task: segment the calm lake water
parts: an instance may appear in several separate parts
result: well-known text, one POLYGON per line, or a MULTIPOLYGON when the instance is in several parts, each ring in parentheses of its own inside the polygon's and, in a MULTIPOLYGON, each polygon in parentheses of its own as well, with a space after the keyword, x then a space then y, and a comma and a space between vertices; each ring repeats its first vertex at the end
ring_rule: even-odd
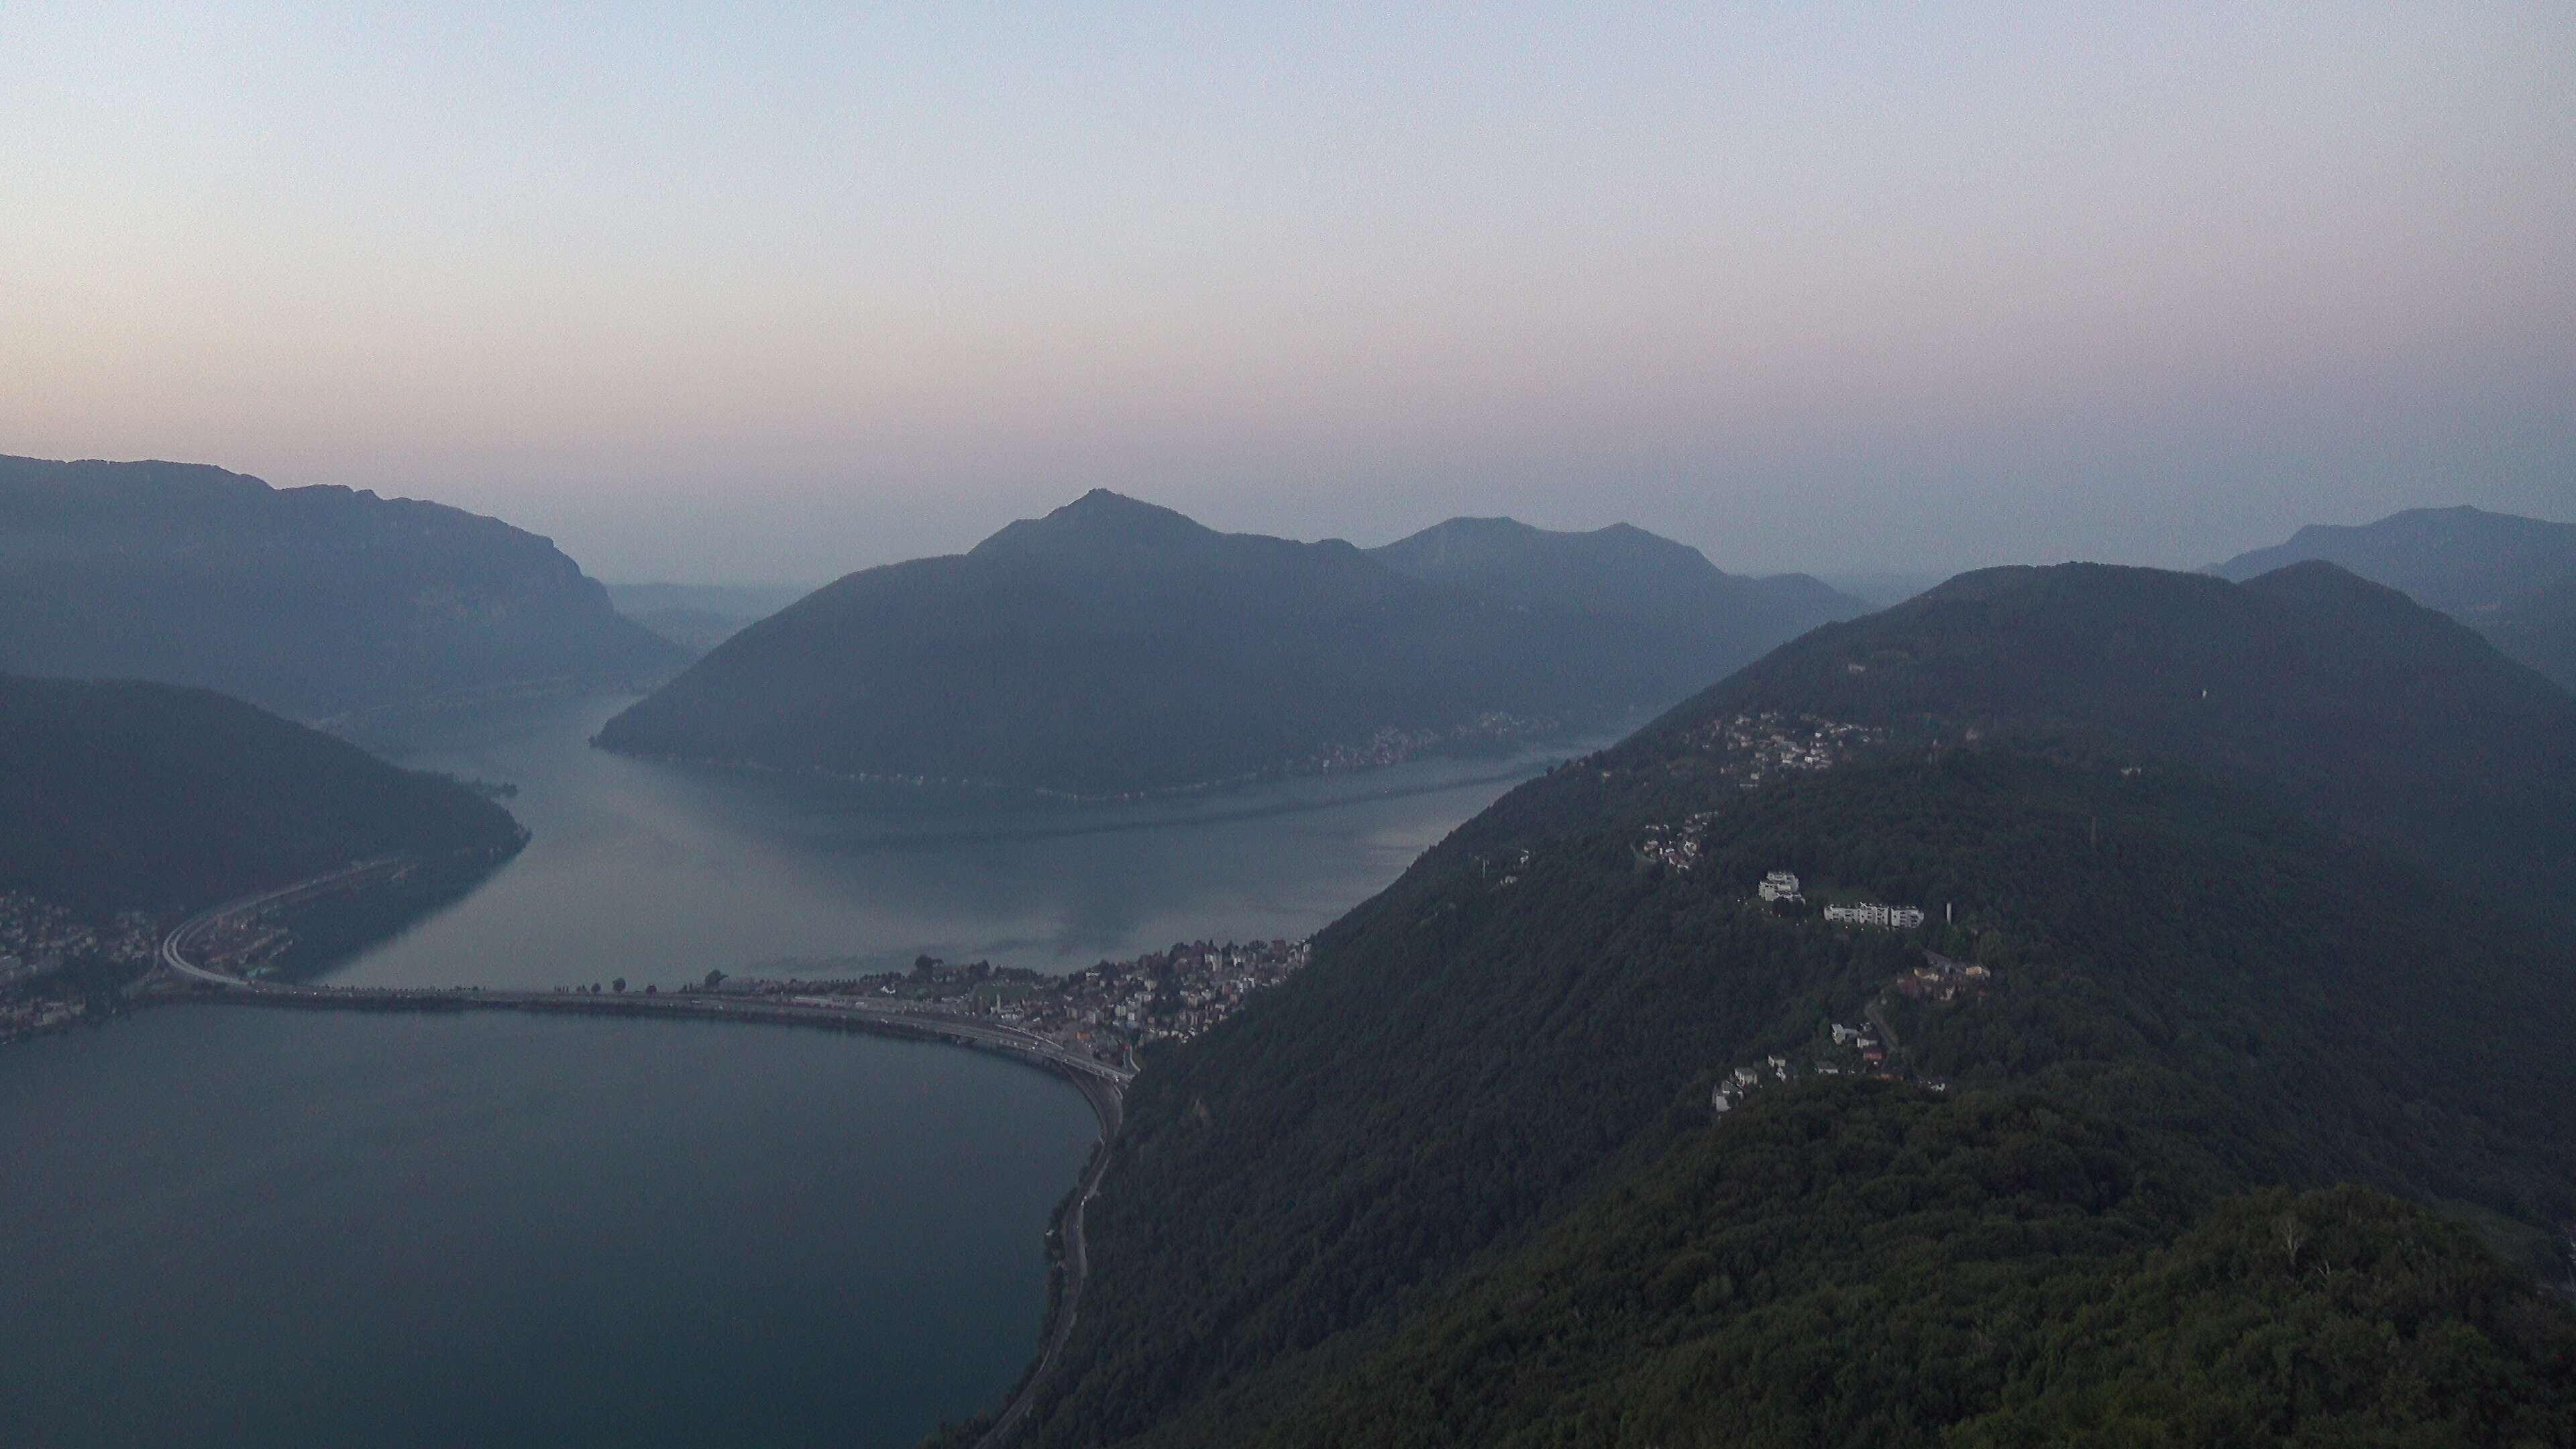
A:
POLYGON ((1044 1305, 1043 1227, 1097 1132, 1079 1095, 1029 1068, 969 1051, 785 1028, 480 1014, 435 1018, 177 1006, 0 1052, 0 1129, 9 1141, 0 1241, 0 1440, 14 1446, 901 1445, 999 1399, 1031 1353, 1044 1305))
POLYGON ((526 850, 467 899, 329 976, 338 983, 542 986, 624 978, 669 987, 718 969, 843 974, 908 966, 918 954, 1067 971, 1192 939, 1303 937, 1385 886, 1426 847, 1564 750, 1503 760, 1421 762, 1358 776, 1302 780, 1159 804, 1036 809, 855 794, 779 777, 683 769, 589 750, 586 739, 627 700, 547 701, 454 724, 403 763, 520 787, 508 806, 535 834, 526 850))
MULTIPOLYGON (((0 1051, 0 1443, 37 1445, 912 1444, 939 1422, 992 1407, 1032 1354, 1044 1300, 1043 1227, 1097 1134, 1079 1095, 1035 1070, 954 1048, 734 1024, 464 1016, 414 1017, 178 1006, 0 1051)), ((848 797, 783 780, 689 772, 589 751, 585 740, 623 700, 537 702, 444 722, 404 762, 520 786, 511 808, 535 833, 529 848, 462 899, 330 974, 335 982, 548 985, 626 977, 635 985, 801 963, 810 974, 907 964, 918 953, 1066 970, 1186 939, 1303 936, 1387 883, 1420 851, 1544 761, 1427 764, 1155 806, 1055 811, 848 797)))

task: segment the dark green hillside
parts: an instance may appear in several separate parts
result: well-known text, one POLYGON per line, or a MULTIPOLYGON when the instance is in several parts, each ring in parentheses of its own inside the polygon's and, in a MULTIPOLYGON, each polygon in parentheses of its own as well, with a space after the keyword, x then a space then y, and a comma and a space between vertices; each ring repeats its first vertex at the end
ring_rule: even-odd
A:
POLYGON ((2137 1136, 2030 1101, 1930 1101, 1920 1094, 1859 1083, 1789 1091, 1677 1149, 1636 1187, 1624 1187, 1493 1270, 1302 1414, 1251 1440, 1261 1445, 1416 1446, 1960 1446, 2561 1444, 2576 1436, 2576 1317, 2491 1257, 2459 1226, 2357 1187, 2298 1194, 2279 1189, 2227 1199, 2177 1239, 2186 1215, 2159 1194, 2137 1136))
POLYGON ((967 554, 857 572, 725 640, 691 669, 602 729, 604 748, 682 759, 1101 795, 1199 786, 1270 774, 1382 764, 1414 752, 1565 734, 1641 716, 1822 616, 1792 599, 1756 620, 1718 595, 1689 595, 1650 623, 1610 628, 1597 614, 1407 575, 1346 544, 1221 534, 1168 510, 1098 491, 1043 518, 1010 524, 967 554))
POLYGON ((2486 636, 2502 651, 2576 692, 2576 525, 2461 508, 2409 510, 2361 527, 2308 526, 2283 544, 2237 556, 2212 571, 2240 581, 2301 561, 2324 560, 2406 593, 2426 605, 2447 612, 2486 636))
POLYGON ((2576 1076, 2557 1046, 2576 1025, 2576 971, 2424 870, 2326 834, 2233 786, 2170 764, 2126 777, 2113 762, 1990 748, 1798 775, 1757 791, 1667 775, 1649 789, 1569 767, 1425 857, 1405 880, 1319 938, 1315 966, 1227 1029, 1156 1059, 1132 1093, 1120 1164, 1092 1212, 1093 1279, 1065 1375, 1033 1443, 1528 1443, 1929 1442, 1937 1430, 2002 1410, 2084 1294, 2243 1192, 2352 1180, 2479 1215, 2519 1252, 2541 1253, 2575 1211, 2576 1076), (1810 1162, 1783 1177, 1736 1147, 1762 1138, 1762 1112, 1710 1129, 1709 1088, 1732 1066, 1821 1059, 1827 1021, 1854 1023, 1926 942, 1993 968, 1989 994, 1949 1006, 1884 999, 1910 1069, 1951 1079, 1945 1100, 1906 1087, 1824 1083, 1806 1107, 1810 1162), (1748 899, 1761 870, 1782 866, 1885 899, 1960 906, 1961 925, 1906 937, 1775 915, 1748 899), (1692 1191, 1711 1174, 1744 1179, 1742 1211, 1623 1227, 1584 1217, 1692 1191), (1703 863, 1687 873, 1639 861, 1645 827, 1709 809, 1703 863), (1772 1380, 1769 1417, 1730 1419, 1720 1401, 1772 1380), (1646 1305, 1607 1323, 1585 1305, 1624 1295, 1646 1305), (1625 1402, 1660 1405, 1653 1420, 1619 1418, 1625 1402))
POLYGON ((1713 769, 1711 729, 1766 710, 1881 727, 1916 743, 2073 728, 2097 733, 2146 755, 2179 755, 2260 785, 2336 829, 2377 841, 2505 895, 2525 894, 2554 905, 2576 904, 2576 700, 2502 657, 2463 625, 2330 565, 2309 562, 2238 585, 2202 575, 2084 565, 1975 572, 1880 614, 1816 630, 1686 703, 1601 761, 1615 772, 1713 769))
POLYGON ((85 912, 187 910, 382 855, 514 850, 521 834, 508 813, 451 780, 397 769, 353 746, 209 691, 131 682, 95 683, 0 676, 0 890, 26 892, 85 912))
POLYGON ((276 490, 260 480, 201 465, 54 461, 0 457, 0 670, 42 676, 148 679, 218 689, 296 718, 316 719, 434 696, 565 679, 628 681, 677 666, 681 651, 613 611, 604 589, 543 538, 451 507, 332 486, 276 490))

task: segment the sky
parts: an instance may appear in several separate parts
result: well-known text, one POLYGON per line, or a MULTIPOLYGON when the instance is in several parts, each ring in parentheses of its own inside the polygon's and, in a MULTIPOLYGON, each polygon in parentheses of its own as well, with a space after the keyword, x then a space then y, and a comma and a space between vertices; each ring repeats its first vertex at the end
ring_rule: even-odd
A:
POLYGON ((2576 519, 2576 14, 2565 5, 1331 5, 431 6, 9 2, 0 31, 0 453, 210 461, 290 486, 330 482, 453 503, 546 533, 604 579, 803 583, 972 541, 1100 486, 1170 505, 1221 528, 1380 543, 1455 514, 1508 514, 1554 528, 1631 522, 1692 543, 1735 571, 1926 572, 2065 557, 2195 567, 2323 522, 2452 503, 2576 519))

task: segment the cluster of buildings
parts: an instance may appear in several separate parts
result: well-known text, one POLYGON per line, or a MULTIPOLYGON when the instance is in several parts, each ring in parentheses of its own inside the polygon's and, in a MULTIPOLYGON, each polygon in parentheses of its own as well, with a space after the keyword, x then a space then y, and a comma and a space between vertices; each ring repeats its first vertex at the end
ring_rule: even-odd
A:
POLYGON ((1556 734, 1562 728, 1556 719, 1523 717, 1495 710, 1445 730, 1380 727, 1362 742, 1330 745, 1292 767, 1292 773, 1334 773, 1391 766, 1446 746, 1476 743, 1505 743, 1556 734))
POLYGON ((87 1005, 79 998, 28 994, 0 997, 0 1042, 70 1025, 82 1019, 87 1005))
POLYGON ((21 892, 0 892, 0 1040, 66 1025, 82 1018, 86 1005, 66 986, 66 968, 85 959, 129 963, 148 961, 157 953, 160 934, 156 920, 141 912, 122 912, 100 924, 57 904, 21 892))
POLYGON ((1702 857, 1702 842, 1707 823, 1714 818, 1715 811, 1694 813, 1678 824, 1654 824, 1646 827, 1644 838, 1634 849, 1642 860, 1666 866, 1677 871, 1686 872, 1696 867, 1702 857))
POLYGON ((962 965, 921 957, 911 970, 818 981, 720 978, 684 990, 790 998, 804 1005, 834 1005, 864 998, 870 1007, 976 1019, 1040 1036, 1070 1051, 1123 1065, 1144 1042, 1194 1038, 1228 1018, 1252 995, 1285 980, 1312 960, 1309 943, 1282 939, 1247 943, 1194 942, 1061 976, 981 961, 962 965))
MULTIPOLYGON (((1827 904, 1821 910, 1828 923, 1896 929, 1912 929, 1925 924, 1926 913, 1919 908, 1861 901, 1855 904, 1827 904)), ((1768 904, 1800 904, 1804 902, 1800 878, 1792 871, 1774 870, 1767 873, 1755 889, 1759 899, 1768 904)))
POLYGON ((1927 949, 1923 954, 1926 963, 1897 978, 1892 987, 1897 993, 1919 1001, 1951 1002, 1962 996, 1981 995, 1991 982, 1992 974, 1989 968, 1981 964, 1961 962, 1927 949))
MULTIPOLYGON (((1767 1056, 1761 1066, 1739 1066, 1720 1076, 1711 1093, 1711 1109, 1721 1118, 1766 1087, 1807 1077, 1861 1076, 1908 1081, 1940 1093, 1950 1090, 1946 1079, 1914 1075, 1893 1052, 1893 1031, 1880 1013, 1883 995, 1865 1011, 1865 1025, 1828 1022, 1827 1042, 1819 1043, 1814 1059, 1801 1066, 1784 1056, 1767 1056)), ((1988 966, 1963 962, 1926 950, 1923 964, 1895 978, 1888 991, 1915 1000, 1949 1002, 1981 995, 1993 980, 1988 966)))
POLYGON ((1709 722, 1699 728, 1698 747, 1721 756, 1720 772, 1749 789, 1785 773, 1821 771, 1849 760, 1865 749, 1885 742, 1886 731, 1807 715, 1785 715, 1776 711, 1762 711, 1709 722))
POLYGON ((1949 1085, 1945 1079, 1915 1076, 1893 1057, 1872 1009, 1871 1026, 1828 1023, 1829 1044, 1820 1043, 1813 1059, 1802 1065, 1780 1055, 1767 1056, 1761 1066, 1740 1066, 1721 1076, 1711 1092, 1711 1108, 1721 1118, 1763 1089, 1809 1077, 1863 1076, 1886 1080, 1911 1081, 1930 1090, 1947 1092, 1949 1085))
MULTIPOLYGON (((128 911, 116 914, 103 925, 57 904, 21 892, 0 892, 0 958, 15 957, 23 965, 51 958, 67 960, 99 955, 114 960, 147 960, 157 951, 160 933, 155 919, 145 913, 128 911)), ((10 983, 0 976, 0 990, 10 983)))
MULTIPOLYGON (((1767 1056, 1762 1067, 1738 1067, 1718 1081, 1712 1093, 1712 1108, 1721 1117, 1766 1086, 1795 1081, 1806 1077, 1867 1076, 1893 1080, 1913 1080, 1890 1057, 1890 1053, 1877 1028, 1828 1023, 1829 1045, 1820 1044, 1813 1059, 1803 1065, 1781 1056, 1767 1056)), ((1932 1079, 1923 1083, 1937 1090, 1947 1090, 1947 1083, 1932 1079)))
POLYGON ((1828 905, 1824 907, 1824 917, 1829 923, 1895 929, 1911 929, 1922 926, 1926 919, 1925 911, 1911 906, 1894 906, 1871 901, 1847 905, 1828 905))

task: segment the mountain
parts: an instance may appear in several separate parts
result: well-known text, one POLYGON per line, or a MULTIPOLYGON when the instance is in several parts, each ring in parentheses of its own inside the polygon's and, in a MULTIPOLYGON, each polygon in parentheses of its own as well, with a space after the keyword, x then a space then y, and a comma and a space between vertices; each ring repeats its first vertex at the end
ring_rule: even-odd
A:
POLYGON ((1013 523, 965 553, 854 573, 744 630, 602 729, 603 747, 647 755, 870 776, 996 784, 1093 796, 1201 786, 1287 772, 1386 762, 1422 749, 1578 732, 1664 705, 1777 640, 1850 604, 1828 591, 1791 583, 1739 589, 1690 551, 1632 530, 1610 536, 1611 548, 1689 557, 1680 582, 1611 592, 1623 554, 1596 557, 1603 535, 1549 535, 1508 523, 1465 530, 1538 541, 1516 560, 1468 559, 1423 535, 1371 554, 1347 544, 1216 533, 1173 511, 1097 490, 1043 518, 1013 523))
POLYGON ((2083 566, 1971 574, 1884 614, 1814 631, 1608 749, 1516 789, 1315 940, 1313 965, 1212 1032, 1150 1054, 1086 1225, 1091 1272, 1068 1344, 1018 1442, 1033 1445, 1800 1445, 2565 1442, 2576 1432, 2576 1327, 2566 1302, 2576 1183, 2576 957, 2553 922, 2493 907, 2493 878, 2450 848, 2543 849, 2545 811, 2412 842, 2443 788, 2495 771, 2485 792, 2562 799, 2576 755, 2508 736, 2564 728, 2572 706, 2449 620, 2327 565, 2250 582, 2083 566), (1925 908, 1907 930, 1836 924, 1817 907, 1863 899, 1925 908), (1796 871, 1810 904, 1768 905, 1753 888, 1769 870, 1796 871))
POLYGON ((1625 524, 1582 533, 1543 530, 1506 518, 1458 518, 1368 552, 1368 556, 1411 578, 1494 597, 1524 608, 1591 619, 1676 678, 1711 680, 1814 624, 1868 612, 1869 605, 1803 574, 1750 578, 1723 573, 1696 549, 1625 524))
POLYGON ((1544 530, 1506 518, 1456 518, 1373 550, 1369 556, 1410 577, 1489 593, 1527 607, 1612 615, 1700 612, 1713 627, 1729 626, 1748 634, 1808 626, 1814 619, 1864 611, 1865 605, 1803 574, 1750 579, 1721 572, 1698 550, 1623 523, 1581 533, 1544 530))
POLYGON ((1878 615, 1818 629, 1701 694, 1612 754, 1618 766, 1653 769, 1700 757, 1721 722, 1769 711, 1809 713, 1926 742, 1989 733, 2084 729, 2145 753, 2183 756, 2273 791, 2313 818, 2500 894, 2534 893, 2550 908, 2576 904, 2576 701, 2515 666, 2457 621, 2332 565, 2310 561, 2236 585, 2204 575, 2083 564, 1976 571, 1878 615))
POLYGON ((315 719, 432 696, 566 678, 630 681, 677 667, 680 650, 614 612, 604 589, 543 538, 455 508, 328 486, 278 490, 257 479, 202 465, 0 459, 0 671, 85 678, 140 678, 215 688, 296 718, 315 719))
POLYGON ((92 682, 0 676, 0 891, 22 892, 92 915, 128 909, 164 913, 184 911, 384 855, 502 854, 517 848, 521 832, 507 812, 452 780, 398 769, 354 746, 212 691, 138 682, 92 682))
POLYGON ((2404 592, 2473 626, 2509 655, 2576 691, 2576 526, 2458 507, 2404 511, 2363 527, 2308 525, 2284 544, 2239 555, 2212 571, 2239 581, 2300 561, 2323 560, 2404 592))

